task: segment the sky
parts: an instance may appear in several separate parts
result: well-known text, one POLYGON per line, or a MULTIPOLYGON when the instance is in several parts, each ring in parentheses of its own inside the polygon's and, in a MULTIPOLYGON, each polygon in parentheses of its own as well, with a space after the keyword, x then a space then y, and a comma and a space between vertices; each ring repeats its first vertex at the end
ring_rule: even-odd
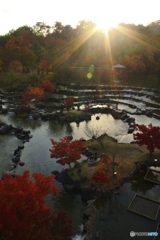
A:
POLYGON ((136 25, 141 24, 145 26, 146 25, 152 22, 160 19, 160 14, 159 10, 160 0, 109 0, 58 0, 29 0, 25 1, 19 0, 1 0, 0 7, 0 35, 3 35, 14 29, 15 30, 20 27, 26 25, 32 27, 38 22, 44 22, 49 25, 53 26, 57 20, 64 25, 70 24, 72 27, 76 27, 81 20, 91 20, 103 29, 111 27, 115 27, 119 23, 132 23, 136 25))

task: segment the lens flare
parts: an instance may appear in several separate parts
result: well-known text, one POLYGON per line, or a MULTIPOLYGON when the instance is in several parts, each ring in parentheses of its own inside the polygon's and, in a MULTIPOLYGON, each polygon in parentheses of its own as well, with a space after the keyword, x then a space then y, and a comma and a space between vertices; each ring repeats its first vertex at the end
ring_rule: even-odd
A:
POLYGON ((92 73, 88 72, 90 73, 87 73, 87 78, 90 79, 92 78, 92 73))

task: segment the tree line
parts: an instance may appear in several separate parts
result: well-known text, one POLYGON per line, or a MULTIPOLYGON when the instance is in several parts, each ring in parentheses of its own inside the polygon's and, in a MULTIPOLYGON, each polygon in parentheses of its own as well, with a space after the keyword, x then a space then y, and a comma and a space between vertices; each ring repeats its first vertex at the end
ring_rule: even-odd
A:
POLYGON ((84 81, 89 71, 92 80, 98 80, 102 83, 104 79, 110 79, 113 75, 112 66, 119 63, 126 67, 126 71, 124 71, 124 78, 128 78, 136 76, 145 76, 148 82, 153 81, 157 82, 160 78, 160 19, 146 26, 120 23, 117 28, 111 28, 107 34, 101 30, 97 29, 95 22, 82 20, 78 24, 74 29, 71 25, 62 25, 62 22, 57 22, 52 26, 47 25, 43 22, 37 22, 33 27, 27 26, 23 26, 15 30, 11 30, 6 34, 0 36, 0 72, 10 72, 26 74, 35 74, 39 75, 53 73, 53 77, 57 76, 57 78, 64 80, 72 80, 78 77, 80 81, 84 81))

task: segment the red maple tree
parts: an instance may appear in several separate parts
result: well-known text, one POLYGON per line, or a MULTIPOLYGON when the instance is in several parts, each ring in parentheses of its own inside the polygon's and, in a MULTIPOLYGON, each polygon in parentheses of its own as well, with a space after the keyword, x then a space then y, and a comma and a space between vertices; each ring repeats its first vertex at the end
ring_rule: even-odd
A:
POLYGON ((70 167, 71 167, 70 164, 72 163, 76 163, 77 160, 80 159, 82 150, 84 149, 86 145, 84 140, 85 139, 81 138, 77 140, 71 140, 67 137, 63 137, 60 141, 55 141, 54 139, 50 139, 53 146, 52 145, 52 149, 49 149, 50 153, 50 157, 53 158, 58 158, 57 163, 59 163, 62 165, 68 164, 69 166, 70 167))
POLYGON ((22 99, 26 101, 27 101, 31 100, 31 96, 29 90, 29 88, 28 88, 24 90, 22 94, 22 99))
POLYGON ((68 97, 65 101, 65 103, 67 111, 69 111, 69 109, 73 107, 74 99, 73 97, 68 97))
POLYGON ((45 92, 50 93, 54 91, 55 89, 55 88, 49 80, 43 80, 42 82, 42 86, 41 86, 44 91, 45 92))
POLYGON ((103 182, 108 183, 109 181, 109 179, 107 173, 103 171, 98 171, 94 173, 92 177, 92 180, 98 182, 103 182))
POLYGON ((151 124, 148 125, 148 127, 144 125, 135 124, 135 130, 137 130, 137 132, 133 134, 134 139, 139 146, 146 145, 148 150, 149 150, 150 154, 153 153, 155 148, 156 148, 160 149, 160 127, 158 126, 154 126, 151 124))
POLYGON ((32 174, 33 182, 29 177, 29 171, 25 171, 22 176, 18 175, 14 177, 10 175, 5 176, 3 179, 0 179, 0 239, 10 240, 14 239, 18 240, 41 239, 51 239, 62 240, 67 239, 67 234, 71 234, 71 220, 69 219, 70 226, 69 223, 66 230, 63 221, 67 219, 67 215, 63 213, 59 213, 55 211, 51 211, 50 207, 45 204, 45 197, 52 192, 55 196, 58 192, 58 188, 53 184, 54 176, 46 176, 40 173, 36 173, 32 174), (55 231, 54 230, 56 224, 63 226, 66 231, 66 238, 63 238, 64 235, 57 231, 55 237, 54 236, 55 231), (65 218, 58 223, 57 220, 60 215, 65 218))
POLYGON ((65 240, 69 239, 66 237, 71 236, 72 232, 72 221, 68 216, 65 211, 62 210, 62 211, 57 212, 56 210, 54 213, 54 215, 52 229, 51 229, 53 237, 55 237, 52 239, 57 240, 65 240))

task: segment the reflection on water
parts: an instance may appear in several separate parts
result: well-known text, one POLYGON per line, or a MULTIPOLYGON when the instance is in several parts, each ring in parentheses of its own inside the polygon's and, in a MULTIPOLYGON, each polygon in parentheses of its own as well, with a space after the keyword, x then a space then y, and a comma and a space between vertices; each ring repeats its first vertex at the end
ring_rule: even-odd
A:
POLYGON ((78 235, 77 234, 71 239, 74 240, 84 240, 85 236, 84 234, 84 236, 78 235))
POLYGON ((132 115, 128 114, 129 116, 135 118, 135 123, 139 124, 143 124, 147 126, 148 126, 151 122, 153 126, 160 126, 160 121, 157 119, 148 117, 144 115, 132 115))
POLYGON ((159 167, 150 167, 149 171, 147 172, 146 177, 148 180, 154 181, 158 183, 160 183, 160 173, 159 169, 160 169, 159 167))
POLYGON ((65 131, 66 135, 72 135, 73 131, 72 126, 68 123, 59 122, 59 123, 56 121, 48 121, 48 128, 46 129, 48 134, 50 135, 57 136, 55 135, 59 136, 59 135, 62 131, 62 135, 65 131))
POLYGON ((74 225, 73 231, 73 235, 80 234, 81 234, 82 230, 82 228, 79 228, 80 223, 81 223, 83 211, 85 206, 86 206, 84 202, 82 202, 80 195, 81 194, 72 193, 68 193, 64 191, 63 192, 63 188, 62 191, 56 196, 57 197, 52 199, 52 205, 54 209, 60 210, 64 209, 73 220, 73 227, 74 225))
POLYGON ((144 176, 145 175, 141 174, 138 179, 133 183, 135 184, 132 184, 131 189, 136 192, 139 191, 144 194, 145 194, 149 191, 154 188, 154 184, 147 181, 144 181, 144 176))
MULTIPOLYGON (((25 147, 22 151, 21 161, 25 162, 25 165, 22 167, 19 166, 16 170, 16 174, 22 174, 26 169, 30 171, 30 173, 36 172, 40 172, 50 176, 52 170, 61 170, 61 165, 56 163, 56 159, 51 159, 50 156, 49 149, 51 146, 50 138, 59 139, 66 135, 73 134, 72 128, 70 124, 59 124, 58 122, 54 122, 50 121, 46 122, 37 121, 26 119, 28 120, 22 120, 17 118, 17 122, 15 116, 3 115, 1 119, 14 126, 20 125, 26 130, 31 130, 33 137, 29 142, 25 143, 25 147)), ((48 197, 47 202, 55 209, 62 209, 66 210, 68 214, 72 217, 73 221, 73 231, 74 235, 80 233, 79 227, 83 211, 84 205, 79 194, 69 194, 65 192, 60 184, 57 181, 56 183, 61 190, 59 194, 51 200, 52 197, 48 197)), ((11 159, 15 150, 21 141, 14 136, 8 135, 0 135, 0 170, 5 172, 10 169, 13 164, 11 159)), ((77 138, 76 134, 74 137, 77 138)))
MULTIPOLYGON (((32 131, 32 134, 37 132, 37 131, 41 132, 45 129, 46 133, 50 137, 62 137, 66 135, 70 135, 72 134, 74 139, 82 137, 86 139, 90 138, 85 134, 85 127, 87 126, 96 130, 98 130, 98 134, 101 135, 102 133, 106 133, 110 136, 112 136, 117 139, 118 139, 120 143, 123 136, 123 140, 125 143, 125 136, 127 139, 128 125, 128 124, 120 120, 115 120, 112 116, 111 114, 95 114, 97 115, 92 115, 91 120, 92 121, 85 121, 78 123, 73 122, 71 123, 59 123, 56 121, 49 120, 51 121, 44 122, 37 120, 37 121, 29 119, 25 119, 25 120, 17 118, 16 116, 8 115, 1 115, 1 119, 9 124, 13 124, 13 126, 17 126, 17 125, 21 126, 25 129, 28 129, 32 131), (97 116, 99 116, 100 120, 96 120, 97 116)), ((133 140, 132 135, 128 135, 130 138, 130 140, 126 140, 129 142, 133 140)))
MULTIPOLYGON (((160 220, 160 215, 158 215, 157 221, 153 221, 135 214, 128 211, 127 210, 127 209, 135 194, 135 192, 131 189, 131 185, 130 183, 126 183, 120 191, 119 195, 113 197, 112 200, 98 202, 97 204, 96 213, 97 211, 96 218, 94 224, 94 234, 98 231, 102 232, 101 233, 101 239, 104 240, 119 240, 121 239, 126 240, 130 239, 130 232, 133 231, 138 232, 142 232, 155 231, 156 227, 156 226, 160 220)), ((148 191, 146 195, 146 196, 154 199, 160 200, 160 195, 157 199, 155 194, 153 197, 152 191, 148 191)), ((160 190, 159 186, 156 190, 160 190)), ((138 191, 138 194, 142 194, 142 193, 138 191)))
MULTIPOLYGON (((33 135, 29 142, 25 143, 25 147, 22 151, 21 161, 25 162, 24 167, 20 167, 15 171, 19 174, 22 174, 25 169, 29 170, 31 173, 36 172, 40 172, 50 176, 52 170, 61 170, 61 166, 56 163, 56 159, 51 159, 50 156, 49 150, 51 146, 50 138, 57 140, 66 135, 72 135, 74 139, 82 137, 88 139, 84 130, 86 126, 98 129, 99 134, 106 132, 107 134, 116 138, 120 141, 126 141, 130 142, 133 138, 132 134, 127 134, 128 128, 128 124, 120 120, 116 120, 109 114, 99 114, 100 119, 97 122, 96 117, 98 115, 93 115, 91 121, 84 121, 77 124, 76 122, 63 124, 52 120, 44 122, 27 119, 23 120, 11 115, 1 115, 0 119, 14 126, 20 126, 27 130, 30 130, 33 135)), ((97 202, 97 216, 94 225, 94 232, 101 231, 103 240, 117 240, 121 239, 126 240, 130 239, 129 235, 130 231, 155 231, 156 225, 160 219, 160 217, 154 222, 127 211, 127 208, 135 193, 139 193, 160 201, 159 191, 160 187, 143 181, 143 176, 137 184, 125 184, 123 188, 120 191, 120 195, 113 197, 112 201, 107 200, 99 202, 97 202)), ((74 240, 81 240, 84 238, 80 236, 81 231, 79 228, 84 206, 86 205, 82 202, 79 194, 74 194, 65 192, 60 184, 56 182, 61 190, 59 194, 52 199, 48 197, 48 201, 54 209, 64 209, 73 218, 73 226, 74 240)), ((11 159, 14 151, 16 149, 20 142, 15 136, 0 135, 0 171, 6 171, 11 167, 12 163, 11 159)), ((152 120, 153 125, 159 124, 159 121, 143 116, 132 116, 130 117, 135 117, 137 123, 141 122, 149 124, 152 120)))
POLYGON ((32 131, 33 130, 37 129, 41 127, 42 124, 43 126, 43 122, 37 120, 37 121, 30 119, 27 118, 25 119, 18 118, 16 115, 12 115, 6 114, 8 115, 0 115, 0 120, 9 124, 12 124, 14 127, 19 126, 23 127, 24 129, 28 129, 32 131))
POLYGON ((133 137, 130 133, 130 135, 126 134, 128 133, 128 124, 120 120, 115 120, 112 116, 111 114, 96 114, 91 116, 91 121, 84 121, 80 123, 77 126, 77 123, 71 123, 72 129, 73 127, 73 132, 79 137, 84 137, 85 139, 89 139, 89 138, 85 133, 85 128, 87 127, 94 130, 93 131, 93 132, 97 131, 99 136, 102 134, 106 133, 110 136, 114 137, 116 139, 120 142, 129 142, 133 141, 133 137), (96 120, 97 115, 100 119, 98 120, 96 120), (123 141, 120 140, 123 139, 123 141))
MULTIPOLYGON (((160 167, 156 167, 152 166, 149 168, 157 171, 160 173, 160 167)), ((156 160, 157 160, 157 159, 156 158, 156 160)), ((156 162, 156 161, 155 160, 155 162, 156 162)))

